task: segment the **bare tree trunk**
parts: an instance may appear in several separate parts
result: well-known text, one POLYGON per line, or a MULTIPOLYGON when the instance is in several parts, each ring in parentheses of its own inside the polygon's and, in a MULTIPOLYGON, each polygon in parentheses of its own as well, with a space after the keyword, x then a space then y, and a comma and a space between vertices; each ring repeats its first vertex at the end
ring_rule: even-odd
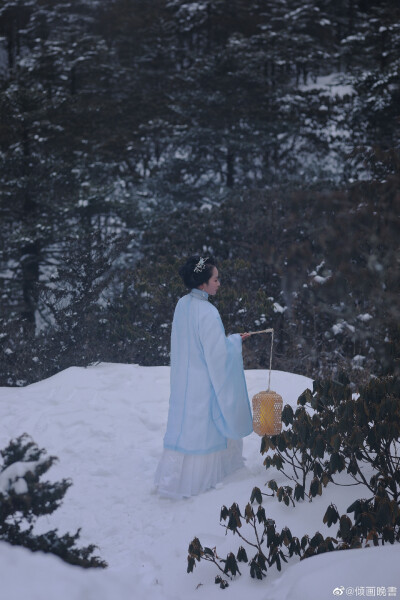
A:
POLYGON ((231 149, 228 148, 227 157, 227 187, 233 188, 234 184, 234 155, 231 149))
POLYGON ((30 333, 34 333, 35 329, 35 313, 38 301, 38 295, 37 286, 39 279, 39 266, 40 244, 38 240, 34 238, 34 232, 31 237, 29 233, 32 229, 32 225, 36 220, 35 215, 37 212, 37 204, 30 190, 30 160, 31 156, 28 129, 24 123, 23 132, 23 141, 24 163, 23 169, 25 182, 25 188, 23 206, 23 220, 28 234, 26 237, 29 239, 21 245, 20 252, 20 262, 22 274, 22 283, 23 305, 22 315, 24 319, 24 325, 30 333))

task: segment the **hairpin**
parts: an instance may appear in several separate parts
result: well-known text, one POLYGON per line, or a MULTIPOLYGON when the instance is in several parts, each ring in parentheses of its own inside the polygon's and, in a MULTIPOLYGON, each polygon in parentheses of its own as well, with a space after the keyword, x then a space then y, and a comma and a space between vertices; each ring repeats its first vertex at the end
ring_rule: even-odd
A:
POLYGON ((206 262, 208 259, 208 257, 205 258, 201 257, 200 258, 200 259, 194 268, 194 272, 198 273, 202 272, 205 268, 206 266, 206 262))

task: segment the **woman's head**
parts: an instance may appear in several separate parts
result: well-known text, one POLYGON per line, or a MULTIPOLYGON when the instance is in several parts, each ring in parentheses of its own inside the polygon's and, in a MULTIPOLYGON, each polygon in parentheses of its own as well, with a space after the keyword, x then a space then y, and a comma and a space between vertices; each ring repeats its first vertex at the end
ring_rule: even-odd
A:
POLYGON ((189 289, 198 288, 203 289, 213 296, 219 287, 218 272, 214 260, 210 257, 202 257, 198 255, 194 255, 189 258, 183 266, 179 269, 179 273, 185 285, 189 289))

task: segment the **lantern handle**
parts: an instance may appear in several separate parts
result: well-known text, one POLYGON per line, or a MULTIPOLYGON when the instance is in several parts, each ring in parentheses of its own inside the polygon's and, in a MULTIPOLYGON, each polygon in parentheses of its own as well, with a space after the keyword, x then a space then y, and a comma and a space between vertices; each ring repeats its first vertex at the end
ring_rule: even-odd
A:
POLYGON ((250 336, 253 335, 265 333, 272 333, 275 331, 271 328, 263 330, 262 330, 250 332, 246 332, 246 335, 250 336))
POLYGON ((273 347, 274 333, 274 329, 272 328, 268 328, 268 329, 257 331, 250 332, 246 332, 248 336, 265 333, 270 333, 272 334, 271 339, 270 360, 269 370, 268 389, 268 393, 270 390, 271 373, 272 367, 272 359, 273 347))

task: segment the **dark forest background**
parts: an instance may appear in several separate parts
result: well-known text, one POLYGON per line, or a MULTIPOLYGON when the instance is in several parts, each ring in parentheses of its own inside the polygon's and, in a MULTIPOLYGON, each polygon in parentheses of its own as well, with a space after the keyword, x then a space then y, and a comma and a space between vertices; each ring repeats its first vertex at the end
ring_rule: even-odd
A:
MULTIPOLYGON (((400 77, 400 6, 398 0, 201 0, 192 3, 179 0, 13 0, 0 3, 0 385, 25 385, 70 366, 103 361, 168 364, 170 325, 176 300, 184 293, 176 268, 192 253, 216 256, 223 283, 216 301, 228 332, 270 327, 275 329, 274 367, 315 377, 347 370, 355 387, 372 376, 399 372, 399 321, 400 77)), ((258 335, 245 343, 245 367, 267 368, 269 342, 258 335)))

